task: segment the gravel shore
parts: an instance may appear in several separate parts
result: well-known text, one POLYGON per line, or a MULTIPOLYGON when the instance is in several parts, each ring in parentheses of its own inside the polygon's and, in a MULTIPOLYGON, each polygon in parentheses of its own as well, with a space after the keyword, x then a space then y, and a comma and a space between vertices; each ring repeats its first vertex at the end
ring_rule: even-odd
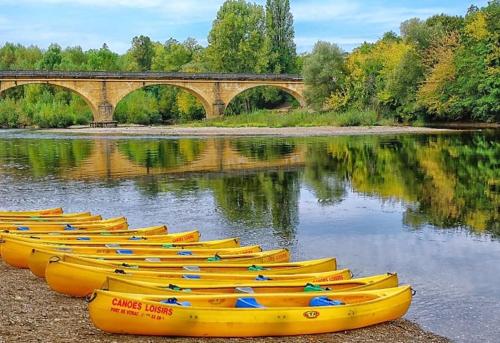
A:
POLYGON ((400 320, 363 329, 332 334, 277 338, 233 339, 168 338, 162 337, 144 337, 106 334, 94 328, 89 320, 85 300, 66 297, 51 291, 44 281, 32 275, 30 271, 15 269, 0 262, 0 309, 0 343, 23 342, 141 342, 173 342, 190 343, 203 341, 212 343, 241 342, 337 342, 349 343, 354 342, 415 343, 422 342, 450 342, 447 339, 423 330, 417 325, 407 320, 400 320))
POLYGON ((448 132, 451 130, 420 127, 399 126, 343 127, 290 127, 278 128, 256 127, 223 128, 217 127, 193 127, 171 126, 120 126, 116 128, 99 128, 77 127, 62 129, 50 129, 40 130, 40 132, 53 133, 77 134, 88 135, 148 135, 171 136, 282 136, 290 137, 323 136, 356 135, 379 134, 396 134, 419 133, 433 133, 448 132))

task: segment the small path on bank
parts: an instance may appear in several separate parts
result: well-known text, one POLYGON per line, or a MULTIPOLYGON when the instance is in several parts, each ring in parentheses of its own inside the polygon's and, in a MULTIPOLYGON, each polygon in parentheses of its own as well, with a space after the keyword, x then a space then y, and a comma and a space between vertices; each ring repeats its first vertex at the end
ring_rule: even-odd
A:
POLYGON ((39 130, 39 132, 73 134, 90 135, 150 135, 173 136, 273 136, 294 137, 317 136, 357 135, 378 134, 399 134, 422 133, 443 133, 457 130, 440 129, 421 127, 397 126, 375 126, 367 127, 363 126, 355 127, 286 127, 282 128, 252 127, 225 128, 217 127, 192 127, 170 126, 120 126, 116 128, 93 128, 85 127, 61 129, 51 129, 39 130))
POLYGON ((28 270, 15 269, 0 262, 0 343, 23 342, 147 342, 153 343, 160 342, 190 343, 199 342, 221 343, 234 342, 268 342, 272 343, 285 342, 334 342, 351 343, 358 342, 413 343, 441 343, 450 342, 446 338, 424 331, 417 325, 407 320, 400 320, 367 328, 339 333, 293 337, 262 338, 248 339, 219 339, 146 337, 107 334, 94 328, 91 323, 88 316, 86 303, 83 299, 70 298, 51 291, 44 281, 36 277, 28 270))

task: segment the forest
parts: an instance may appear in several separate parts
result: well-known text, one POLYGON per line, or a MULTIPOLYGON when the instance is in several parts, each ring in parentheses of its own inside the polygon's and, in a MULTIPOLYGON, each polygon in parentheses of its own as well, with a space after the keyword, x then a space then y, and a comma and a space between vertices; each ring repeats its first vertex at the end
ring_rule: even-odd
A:
MULTIPOLYGON (((55 43, 46 48, 6 42, 0 49, 0 70, 127 71, 284 73, 303 75, 306 86, 307 109, 294 109, 298 104, 290 95, 273 88, 261 87, 245 91, 229 104, 225 117, 240 124, 265 116, 278 116, 279 125, 283 125, 283 118, 289 115, 296 126, 311 124, 311 120, 322 125, 335 124, 342 125, 444 122, 500 122, 500 0, 493 0, 481 8, 472 5, 463 16, 435 15, 424 20, 413 17, 401 23, 399 33, 388 32, 375 42, 366 42, 348 53, 332 42, 317 42, 311 52, 298 54, 294 41, 295 31, 289 0, 267 0, 265 7, 242 0, 228 0, 220 7, 209 34, 206 48, 190 37, 182 42, 171 38, 162 43, 143 35, 134 37, 127 52, 120 54, 114 52, 105 44, 99 49, 84 50, 78 46, 63 48, 55 43), (267 112, 263 115, 260 109, 284 109, 290 113, 267 112)), ((10 128, 27 127, 64 127, 92 122, 92 114, 86 103, 75 93, 48 85, 27 85, 9 89, 0 95, 0 127, 10 128)), ((115 118, 119 123, 156 124, 172 124, 198 121, 204 117, 203 107, 192 95, 172 86, 149 86, 128 95, 115 109, 115 118)))

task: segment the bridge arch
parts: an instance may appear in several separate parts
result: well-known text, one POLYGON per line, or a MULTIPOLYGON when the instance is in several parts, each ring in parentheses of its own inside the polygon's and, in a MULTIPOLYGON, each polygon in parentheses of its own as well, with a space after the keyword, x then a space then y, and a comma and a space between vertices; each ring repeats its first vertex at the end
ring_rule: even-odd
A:
POLYGON ((112 99, 111 103, 115 112, 119 102, 120 103, 123 100, 129 95, 134 92, 148 87, 159 86, 168 86, 177 88, 186 92, 195 97, 200 104, 202 105, 205 112, 205 116, 207 116, 211 113, 212 105, 206 97, 198 90, 184 83, 172 82, 156 82, 151 82, 129 83, 127 87, 123 87, 120 91, 116 92, 117 96, 112 99))
POLYGON ((256 83, 256 84, 243 85, 238 88, 235 92, 229 94, 229 96, 224 99, 225 104, 224 111, 228 108, 229 104, 239 95, 249 90, 262 87, 271 87, 276 88, 285 92, 290 95, 299 102, 301 107, 305 107, 306 104, 302 88, 298 89, 296 85, 290 86, 283 84, 270 84, 264 83, 260 84, 256 83))
POLYGON ((95 119, 98 109, 98 104, 96 104, 91 100, 92 98, 89 94, 85 94, 78 86, 73 87, 69 84, 65 82, 51 81, 41 81, 34 80, 30 81, 5 82, 0 82, 0 95, 7 90, 10 89, 27 85, 31 85, 35 84, 42 85, 48 85, 55 86, 59 88, 73 92, 80 96, 90 108, 95 119))

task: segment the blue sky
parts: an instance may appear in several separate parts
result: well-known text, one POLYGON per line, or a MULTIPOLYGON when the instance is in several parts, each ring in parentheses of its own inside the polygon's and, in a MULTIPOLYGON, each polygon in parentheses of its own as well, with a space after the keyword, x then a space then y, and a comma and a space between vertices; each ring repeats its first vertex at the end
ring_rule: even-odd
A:
MULTIPOLYGON (((171 37, 181 40, 192 36, 204 45, 214 17, 223 0, 183 0, 177 1, 159 0, 0 0, 0 44, 11 42, 37 45, 45 48, 52 42, 57 42, 64 47, 79 45, 86 49, 99 47, 106 42, 112 50, 122 53, 128 49, 132 36, 143 34, 162 42, 171 37)), ((299 52, 309 51, 317 40, 333 41, 346 50, 350 50, 364 41, 373 41, 380 37, 384 32, 392 30, 398 32, 400 22, 413 17, 425 18, 437 13, 445 13, 455 15, 463 15, 471 4, 482 6, 486 4, 488 0, 445 0, 441 1, 425 0, 404 1, 338 0, 291 0, 291 5, 295 20, 296 41, 299 52)), ((266 0, 257 0, 256 3, 264 4, 266 0)))

